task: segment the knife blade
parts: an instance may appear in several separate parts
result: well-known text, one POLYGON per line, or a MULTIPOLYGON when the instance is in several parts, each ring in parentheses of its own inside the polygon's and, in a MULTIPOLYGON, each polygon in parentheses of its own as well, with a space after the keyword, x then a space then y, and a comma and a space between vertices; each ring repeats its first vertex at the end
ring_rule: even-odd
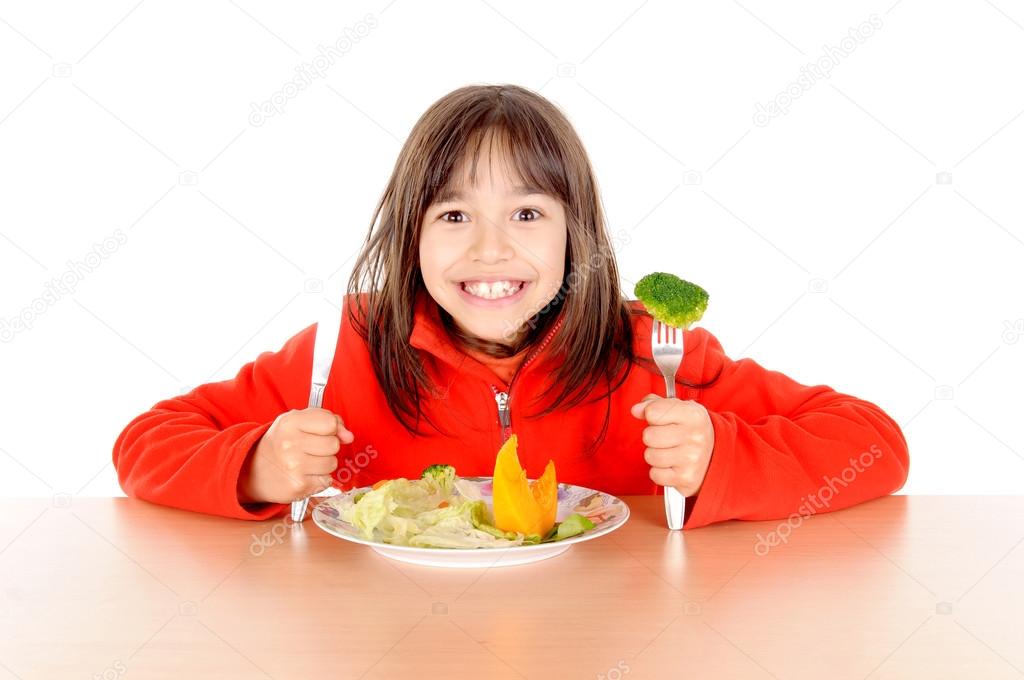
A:
MULTIPOLYGON (((309 408, 322 408, 324 392, 333 361, 337 344, 341 321, 341 312, 332 306, 318 321, 315 334, 312 364, 310 390, 308 404, 309 408)), ((303 521, 309 501, 309 497, 294 501, 291 505, 291 518, 294 523, 303 521)))

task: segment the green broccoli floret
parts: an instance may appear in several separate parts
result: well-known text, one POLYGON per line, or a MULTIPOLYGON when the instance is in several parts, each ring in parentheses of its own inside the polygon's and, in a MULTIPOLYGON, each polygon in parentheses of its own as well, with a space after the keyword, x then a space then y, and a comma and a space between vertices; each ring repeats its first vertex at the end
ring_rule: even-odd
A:
POLYGON ((445 496, 450 495, 456 475, 454 466, 445 464, 434 464, 425 468, 421 474, 421 478, 436 485, 437 489, 445 496))
POLYGON ((643 277, 637 283, 634 290, 635 296, 641 301, 654 318, 665 324, 684 329, 701 319, 707 307, 709 296, 707 292, 699 286, 668 273, 656 272, 643 277))

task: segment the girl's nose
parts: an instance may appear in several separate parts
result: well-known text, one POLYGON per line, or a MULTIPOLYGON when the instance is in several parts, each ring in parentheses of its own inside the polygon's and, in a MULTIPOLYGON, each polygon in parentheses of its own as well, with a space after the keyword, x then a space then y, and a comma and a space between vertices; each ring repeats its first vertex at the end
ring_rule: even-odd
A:
POLYGON ((514 254, 513 242, 506 229, 493 220, 487 219, 478 222, 470 254, 473 260, 485 263, 498 262, 511 259, 514 254))

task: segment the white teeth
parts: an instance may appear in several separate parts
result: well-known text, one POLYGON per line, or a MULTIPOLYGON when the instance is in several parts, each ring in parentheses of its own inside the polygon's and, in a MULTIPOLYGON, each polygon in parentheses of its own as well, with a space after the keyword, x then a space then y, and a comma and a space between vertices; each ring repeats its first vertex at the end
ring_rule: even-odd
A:
POLYGON ((487 282, 478 282, 466 282, 462 284, 466 291, 475 296, 487 299, 497 299, 507 297, 513 295, 519 291, 523 284, 522 282, 503 281, 487 282))

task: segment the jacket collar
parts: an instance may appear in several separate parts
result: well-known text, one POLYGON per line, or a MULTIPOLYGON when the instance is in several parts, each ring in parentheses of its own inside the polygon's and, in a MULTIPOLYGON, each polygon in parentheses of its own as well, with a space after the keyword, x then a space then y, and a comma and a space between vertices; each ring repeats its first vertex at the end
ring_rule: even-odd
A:
MULTIPOLYGON (((440 317, 439 307, 426 290, 422 290, 418 293, 414 306, 414 315, 413 326, 409 340, 410 345, 431 354, 461 371, 470 373, 491 382, 495 381, 496 377, 488 368, 459 349, 446 330, 440 317)), ((550 341, 561 327, 564 315, 560 312, 555 322, 546 334, 538 347, 531 349, 519 371, 531 370, 551 358, 550 341)))

